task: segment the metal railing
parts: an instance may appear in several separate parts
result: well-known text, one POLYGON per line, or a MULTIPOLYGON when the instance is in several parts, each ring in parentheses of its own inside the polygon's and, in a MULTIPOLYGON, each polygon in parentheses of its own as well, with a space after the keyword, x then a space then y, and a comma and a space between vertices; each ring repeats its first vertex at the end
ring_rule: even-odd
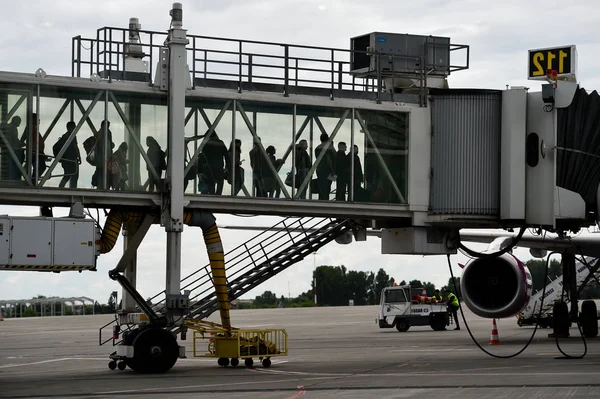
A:
MULTIPOLYGON (((286 97, 302 88, 318 89, 320 94, 328 94, 332 99, 341 92, 370 92, 379 103, 385 98, 394 101, 394 89, 384 90, 384 78, 398 79, 405 78, 416 81, 415 86, 423 100, 426 92, 428 74, 436 73, 436 66, 427 64, 427 44, 423 56, 418 57, 389 53, 371 53, 364 51, 291 44, 192 35, 188 35, 188 57, 193 86, 212 86, 234 88, 241 92, 245 90, 279 91, 286 97), (377 71, 361 77, 351 69, 352 59, 358 57, 375 57, 377 71), (415 69, 401 72, 393 70, 394 60, 406 60, 413 63, 415 69), (392 70, 381 68, 382 61, 391 62, 392 70)), ((72 39, 72 76, 81 77, 85 68, 90 75, 97 74, 106 79, 126 78, 125 61, 129 47, 127 28, 105 27, 97 30, 96 39, 77 36, 72 39)), ((160 50, 167 38, 167 32, 139 30, 140 42, 134 44, 144 55, 144 60, 149 63, 145 81, 152 81, 160 50)), ((449 65, 447 74, 468 68, 469 46, 448 44, 450 52, 466 49, 466 65, 449 65)), ((441 45, 436 43, 433 50, 441 45)))
MULTIPOLYGON (((309 233, 326 225, 332 221, 328 219, 314 218, 287 218, 262 232, 225 254, 226 266, 227 285, 231 287, 231 282, 251 270, 256 269, 270 259, 283 251, 288 247, 295 245, 307 237, 309 233)), ((207 264, 181 280, 181 291, 190 290, 190 303, 202 299, 206 294, 214 292, 214 287, 210 265, 207 264)), ((154 304, 157 299, 164 295, 165 291, 161 291, 149 300, 153 302, 153 308, 157 311, 161 311, 165 302, 164 298, 154 304)), ((202 303, 191 304, 192 309, 202 303)))

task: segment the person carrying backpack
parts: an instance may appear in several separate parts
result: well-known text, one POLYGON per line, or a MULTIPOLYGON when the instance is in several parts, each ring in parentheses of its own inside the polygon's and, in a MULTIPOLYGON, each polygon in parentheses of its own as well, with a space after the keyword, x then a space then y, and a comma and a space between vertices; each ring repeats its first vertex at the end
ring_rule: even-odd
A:
MULTIPOLYGON (((63 169, 64 174, 59 184, 59 187, 65 187, 66 183, 69 182, 69 188, 77 188, 79 173, 79 166, 81 163, 80 152, 77 144, 76 135, 64 152, 62 157, 59 161, 63 169)), ((69 137, 77 125, 72 121, 70 121, 66 124, 67 132, 62 135, 53 147, 53 155, 56 157, 67 141, 69 137)))
POLYGON ((162 175, 162 171, 167 169, 166 160, 166 154, 161 148, 157 141, 151 136, 146 137, 146 145, 148 146, 147 155, 151 163, 146 165, 146 168, 148 172, 149 192, 153 192, 155 189, 159 190, 159 182, 162 175), (158 176, 158 180, 151 172, 151 168, 153 168, 158 176))

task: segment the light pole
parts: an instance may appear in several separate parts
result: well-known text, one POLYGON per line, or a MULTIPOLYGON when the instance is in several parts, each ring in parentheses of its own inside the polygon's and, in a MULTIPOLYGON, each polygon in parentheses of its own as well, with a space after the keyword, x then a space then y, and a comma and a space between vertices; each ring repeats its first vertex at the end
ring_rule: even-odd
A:
POLYGON ((316 258, 317 252, 314 252, 313 255, 313 283, 314 301, 314 305, 316 308, 317 304, 317 292, 316 288, 317 284, 316 275, 316 258))

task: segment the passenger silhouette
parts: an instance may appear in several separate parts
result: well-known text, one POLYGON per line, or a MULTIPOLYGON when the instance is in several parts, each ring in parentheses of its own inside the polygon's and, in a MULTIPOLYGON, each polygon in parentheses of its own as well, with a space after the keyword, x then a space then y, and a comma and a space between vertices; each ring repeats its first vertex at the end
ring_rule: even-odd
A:
POLYGON ((350 176, 350 159, 346 153, 347 146, 345 142, 338 142, 338 150, 335 156, 335 170, 337 174, 336 187, 336 201, 345 201, 346 197, 346 192, 349 186, 350 176))
POLYGON ((234 179, 234 175, 233 174, 235 169, 235 180, 233 190, 233 195, 236 196, 242 188, 244 181, 244 170, 241 166, 242 161, 241 158, 241 140, 237 139, 230 145, 230 147, 228 151, 226 160, 227 170, 227 182, 231 185, 234 179), (231 164, 233 159, 233 165, 231 164))
MULTIPOLYGON (((79 166, 81 162, 80 152, 78 146, 76 136, 74 136, 71 142, 63 154, 63 155, 59 161, 63 170, 64 174, 59 184, 59 187, 65 187, 68 181, 70 188, 77 188, 79 173, 79 166)), ((76 126, 75 122, 69 121, 66 125, 67 130, 59 139, 55 145, 58 151, 53 151, 55 156, 56 156, 74 130, 76 126)))
POLYGON ((14 116, 8 124, 2 123, 0 127, 4 134, 6 139, 6 143, 2 141, 0 144, 1 148, 1 162, 3 167, 7 167, 3 170, 2 179, 7 179, 13 181, 17 181, 21 180, 21 174, 19 167, 24 161, 24 150, 21 142, 19 139, 18 128, 21 124, 21 118, 18 116, 14 116), (9 147, 14 151, 17 161, 14 160, 10 154, 9 147))
MULTIPOLYGON (((271 168, 267 168, 267 173, 264 178, 264 185, 267 196, 271 198, 280 198, 281 188, 278 182, 276 177, 270 169, 271 168)), ((273 166, 276 172, 280 172, 279 171, 283 165, 283 161, 280 159, 276 159, 275 154, 276 154, 276 150, 274 146, 270 145, 265 150, 268 156, 269 161, 273 166)))
POLYGON ((30 170, 32 174, 32 181, 36 186, 40 180, 36 180, 41 178, 46 168, 45 142, 42 136, 38 131, 38 118, 36 113, 32 113, 32 125, 30 129, 27 125, 21 138, 21 143, 25 143, 27 151, 31 150, 32 158, 32 164, 30 170))
POLYGON ((146 144, 148 148, 147 154, 150 164, 145 165, 148 172, 149 192, 153 192, 159 189, 159 185, 162 175, 162 171, 167 169, 166 160, 166 153, 161 148, 157 141, 151 136, 147 136, 146 140, 146 144), (151 171, 152 167, 158 176, 157 179, 151 171))
POLYGON ((203 190, 198 189, 203 193, 210 194, 222 195, 225 177, 224 170, 230 159, 227 148, 223 141, 218 137, 217 132, 213 132, 207 141, 202 152, 198 158, 198 172, 199 180, 202 179, 207 188, 203 190))
POLYGON ((108 188, 107 180, 108 178, 105 174, 107 163, 107 161, 112 155, 114 144, 112 140, 112 133, 109 128, 110 126, 110 122, 104 119, 101 123, 100 128, 95 135, 94 145, 92 150, 93 158, 93 164, 97 167, 92 177, 92 186, 99 187, 97 188, 103 190, 108 188), (106 139, 105 136, 105 130, 106 132, 106 139))
MULTIPOLYGON (((306 140, 301 140, 295 147, 295 167, 296 171, 295 180, 295 185, 298 190, 301 187, 302 183, 308 176, 311 166, 311 162, 310 157, 307 151, 308 145, 306 140)), ((299 198, 305 199, 308 187, 308 183, 298 195, 299 198)))
POLYGON ((321 153, 328 146, 325 154, 317 166, 317 175, 318 199, 321 200, 329 200, 329 195, 331 191, 331 183, 336 180, 335 161, 335 151, 333 147, 333 143, 327 133, 322 133, 320 137, 321 144, 318 145, 315 149, 315 158, 318 158, 321 153))
POLYGON ((351 166, 351 157, 354 156, 354 167, 353 186, 354 196, 353 200, 360 201, 366 201, 366 193, 362 185, 364 177, 360 158, 359 157, 359 149, 357 145, 354 145, 353 150, 348 155, 348 161, 349 169, 351 166))
POLYGON ((257 197, 266 197, 267 195, 265 187, 265 179, 268 175, 268 165, 264 154, 262 154, 259 144, 261 140, 259 137, 254 137, 253 146, 249 153, 254 187, 254 195, 257 197))
POLYGON ((127 186, 128 176, 128 163, 127 156, 128 146, 126 142, 123 142, 113 154, 109 162, 110 168, 109 166, 110 178, 109 182, 111 188, 118 191, 125 191, 127 186))

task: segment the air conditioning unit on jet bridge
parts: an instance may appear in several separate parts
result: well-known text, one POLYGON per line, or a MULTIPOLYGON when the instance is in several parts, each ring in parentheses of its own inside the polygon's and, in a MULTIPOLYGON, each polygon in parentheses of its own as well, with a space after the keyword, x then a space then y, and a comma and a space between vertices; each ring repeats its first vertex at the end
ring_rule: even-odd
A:
POLYGON ((100 232, 93 219, 49 217, 13 217, 5 215, 0 215, 0 270, 51 271, 55 272, 70 271, 95 270, 96 266, 96 259, 99 253, 100 232))
POLYGON ((444 37, 376 32, 351 38, 351 50, 350 73, 360 78, 377 78, 381 76, 387 90, 393 87, 400 88, 419 87, 418 80, 424 78, 423 73, 427 74, 426 81, 426 87, 447 88, 446 78, 450 73, 450 51, 451 47, 450 38, 444 37))

